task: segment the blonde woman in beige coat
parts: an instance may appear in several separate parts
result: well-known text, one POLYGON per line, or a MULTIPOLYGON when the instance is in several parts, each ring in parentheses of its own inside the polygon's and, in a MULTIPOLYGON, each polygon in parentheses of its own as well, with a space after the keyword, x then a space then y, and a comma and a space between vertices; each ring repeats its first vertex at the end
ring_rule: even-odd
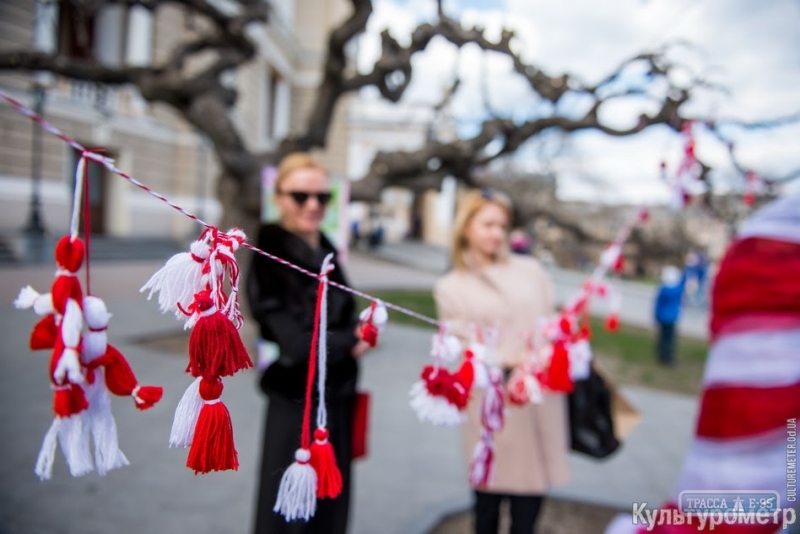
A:
MULTIPOLYGON (((515 367, 525 362, 528 357, 524 335, 512 334, 535 329, 539 320, 554 313, 554 287, 543 267, 534 258, 508 255, 508 230, 512 209, 507 198, 495 191, 470 192, 462 201, 456 219, 452 251, 452 270, 437 282, 434 292, 439 318, 448 323, 449 331, 468 343, 474 340, 475 327, 486 330, 496 328, 500 330, 493 364, 502 369, 507 377, 515 367)), ((545 492, 551 487, 567 482, 569 478, 568 454, 569 446, 567 400, 565 395, 544 393, 543 403, 518 406, 507 403, 503 429, 494 434, 494 476, 488 487, 475 488, 475 534, 497 534, 500 504, 504 500, 510 501, 511 519, 511 534, 532 534, 545 492)), ((481 431, 480 409, 483 390, 474 390, 467 409, 468 421, 463 427, 463 443, 465 458, 471 459, 481 431)))

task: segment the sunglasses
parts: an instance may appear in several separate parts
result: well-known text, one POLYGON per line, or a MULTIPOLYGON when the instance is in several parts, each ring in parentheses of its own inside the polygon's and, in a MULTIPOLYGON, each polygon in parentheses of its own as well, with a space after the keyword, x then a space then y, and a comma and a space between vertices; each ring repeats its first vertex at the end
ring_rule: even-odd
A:
POLYGON ((320 206, 326 206, 332 198, 332 192, 315 192, 293 191, 289 191, 287 192, 279 192, 279 194, 287 195, 291 196, 296 203, 300 206, 303 206, 311 197, 315 197, 320 206))

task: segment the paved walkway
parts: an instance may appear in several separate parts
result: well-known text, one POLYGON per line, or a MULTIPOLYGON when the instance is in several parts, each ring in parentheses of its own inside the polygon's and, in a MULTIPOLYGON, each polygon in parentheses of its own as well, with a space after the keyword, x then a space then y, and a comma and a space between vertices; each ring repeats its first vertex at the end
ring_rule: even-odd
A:
MULTIPOLYGON (((30 354, 25 346, 34 320, 31 312, 14 310, 11 304, 20 287, 29 283, 45 291, 52 281, 53 268, 0 269, 0 300, 5 308, 0 323, 0 388, 6 401, 0 404, 0 428, 4 428, 4 444, 0 462, 0 533, 31 534, 89 534, 115 532, 190 532, 194 534, 245 534, 250 531, 265 402, 256 387, 256 372, 247 372, 227 380, 224 399, 232 415, 241 465, 239 471, 196 476, 184 466, 186 451, 167 448, 173 410, 190 380, 184 372, 186 356, 140 345, 140 339, 181 332, 176 320, 158 313, 156 305, 138 293, 138 288, 162 263, 93 264, 93 292, 105 298, 113 317, 109 334, 111 342, 125 354, 142 383, 164 385, 164 399, 150 411, 138 412, 129 399, 114 399, 121 444, 132 465, 99 478, 95 473, 79 479, 70 478, 59 454, 53 480, 41 483, 32 472, 36 454, 51 420, 51 393, 47 385, 47 353, 30 354)), ((465 467, 459 444, 458 429, 440 429, 419 423, 408 405, 408 390, 429 355, 430 332, 391 324, 380 345, 363 363, 362 387, 373 394, 369 458, 357 464, 351 534, 423 534, 446 513, 469 506, 465 467)), ((642 421, 618 456, 604 463, 573 458, 574 479, 572 483, 553 494, 630 509, 631 501, 661 502, 666 498, 675 479, 693 427, 695 403, 691 398, 634 388, 624 390, 642 413, 642 421)), ((350 260, 349 275, 363 289, 386 287, 430 287, 436 275, 377 261, 356 253, 350 260)), ((243 330, 244 340, 252 340, 252 330, 243 330)))

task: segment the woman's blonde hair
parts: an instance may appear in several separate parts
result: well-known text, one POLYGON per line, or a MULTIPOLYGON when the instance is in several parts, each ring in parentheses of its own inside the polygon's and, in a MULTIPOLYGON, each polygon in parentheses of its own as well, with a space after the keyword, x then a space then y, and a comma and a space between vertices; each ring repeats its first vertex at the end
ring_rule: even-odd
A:
MULTIPOLYGON (((506 214, 510 224, 512 217, 512 204, 506 195, 489 189, 483 189, 465 194, 460 200, 455 220, 451 248, 451 261, 454 268, 461 269, 469 268, 464 257, 469 245, 466 233, 469 225, 476 214, 486 205, 494 204, 502 208, 506 214)), ((508 256, 507 242, 500 254, 500 259, 508 256)))
POLYGON ((275 191, 281 191, 281 187, 287 178, 292 172, 303 169, 314 169, 319 170, 327 175, 328 171, 317 159, 307 152, 296 152, 289 154, 282 159, 278 168, 278 173, 275 185, 275 191))

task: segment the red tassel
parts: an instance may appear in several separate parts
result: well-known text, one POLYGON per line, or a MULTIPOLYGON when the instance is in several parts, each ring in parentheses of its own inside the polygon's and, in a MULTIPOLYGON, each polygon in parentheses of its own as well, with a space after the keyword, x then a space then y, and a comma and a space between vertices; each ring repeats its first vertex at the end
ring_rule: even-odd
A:
POLYGON ((199 394, 205 402, 199 414, 192 443, 187 460, 187 466, 197 473, 208 473, 212 471, 237 470, 239 465, 237 452, 234 445, 232 424, 228 409, 219 399, 224 388, 221 380, 212 381, 204 378, 199 383, 199 394), (208 401, 216 401, 209 405, 208 401))
POLYGON ((113 345, 107 345, 106 354, 102 357, 105 365, 105 379, 108 390, 112 393, 119 396, 134 396, 134 400, 138 409, 143 410, 150 408, 162 398, 164 388, 153 386, 140 386, 129 364, 123 355, 113 345))
POLYGON ((614 271, 618 273, 620 273, 624 270, 625 266, 625 262, 624 258, 621 254, 617 259, 617 260, 614 267, 614 271))
POLYGON ((207 316, 200 317, 192 331, 189 343, 189 364, 186 371, 191 373, 193 377, 216 377, 231 376, 239 370, 247 369, 253 366, 252 362, 233 323, 218 311, 207 316))
POLYGON ((58 333, 58 329, 56 325, 54 314, 49 314, 39 321, 35 326, 30 338, 30 350, 41 350, 54 348, 58 333))
POLYGON ((310 463, 316 472, 318 481, 317 486, 317 498, 336 498, 341 492, 343 485, 342 477, 336 461, 335 453, 333 447, 328 439, 329 434, 327 429, 317 428, 314 434, 315 439, 310 448, 310 463))
POLYGON ((619 317, 617 313, 612 313, 607 317, 605 327, 610 332, 618 332, 620 325, 619 317))
POLYGON ((67 386, 55 390, 53 405, 54 414, 58 417, 69 417, 79 413, 87 409, 89 405, 85 397, 83 389, 79 385, 73 384, 68 384, 67 386))
POLYGON ((468 393, 473 386, 475 373, 473 359, 474 361, 474 354, 470 349, 464 352, 464 361, 455 375, 455 380, 463 386, 468 393))
POLYGON ((379 331, 377 327, 370 322, 366 323, 362 324, 361 331, 361 336, 364 341, 374 348, 377 344, 378 339, 379 335, 379 331))
POLYGON ((571 393, 574 386, 569 374, 569 362, 568 353, 563 342, 556 342, 553 347, 553 353, 548 370, 546 384, 550 390, 558 392, 571 393))

